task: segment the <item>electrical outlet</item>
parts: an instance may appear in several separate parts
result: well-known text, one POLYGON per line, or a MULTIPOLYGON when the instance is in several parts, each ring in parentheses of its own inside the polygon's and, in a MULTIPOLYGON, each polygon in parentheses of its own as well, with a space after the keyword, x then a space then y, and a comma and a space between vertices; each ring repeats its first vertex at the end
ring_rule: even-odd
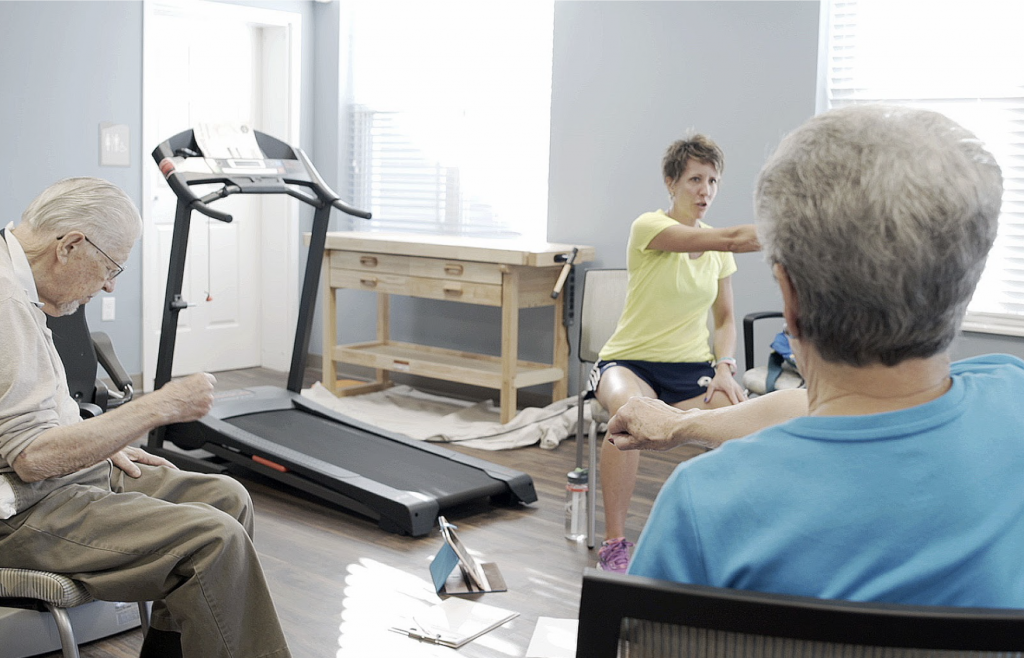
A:
POLYGON ((115 297, 104 297, 102 300, 102 321, 115 321, 115 297))

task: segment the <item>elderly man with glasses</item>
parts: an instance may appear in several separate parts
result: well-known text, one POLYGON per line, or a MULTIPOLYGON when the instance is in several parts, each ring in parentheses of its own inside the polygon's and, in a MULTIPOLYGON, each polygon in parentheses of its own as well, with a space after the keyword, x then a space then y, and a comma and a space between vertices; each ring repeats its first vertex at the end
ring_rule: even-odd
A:
POLYGON ((289 656, 288 651, 252 540, 253 514, 250 497, 242 486, 228 477, 184 472, 130 444, 158 425, 199 419, 212 408, 214 379, 205 372, 172 382, 157 391, 93 419, 81 421, 44 317, 71 314, 101 290, 111 292, 141 230, 141 219, 132 201, 116 186, 96 178, 72 178, 51 185, 31 203, 17 226, 10 222, 0 233, 0 510, 0 566, 61 572, 83 582, 96 599, 116 601, 154 601, 152 627, 143 644, 141 656, 289 656))

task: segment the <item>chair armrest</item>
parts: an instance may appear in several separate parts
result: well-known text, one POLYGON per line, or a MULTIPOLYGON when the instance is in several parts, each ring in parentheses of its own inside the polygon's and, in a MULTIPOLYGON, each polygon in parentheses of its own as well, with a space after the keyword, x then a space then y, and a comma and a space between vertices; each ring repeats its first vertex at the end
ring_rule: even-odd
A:
POLYGON ((78 401, 81 418, 86 419, 93 418, 103 413, 103 409, 99 406, 92 403, 78 401))
POLYGON ((107 403, 107 408, 112 408, 130 401, 133 396, 133 382, 119 360, 108 335, 103 332, 92 332, 91 336, 98 361, 122 395, 120 398, 110 397, 107 403))

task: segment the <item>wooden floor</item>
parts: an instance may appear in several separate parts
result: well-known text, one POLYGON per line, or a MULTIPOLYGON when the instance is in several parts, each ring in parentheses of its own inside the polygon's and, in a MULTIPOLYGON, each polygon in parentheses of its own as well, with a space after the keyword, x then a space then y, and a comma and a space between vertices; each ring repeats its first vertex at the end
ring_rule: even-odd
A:
MULTIPOLYGON (((496 563, 507 581, 509 592, 480 595, 476 600, 520 613, 516 619, 456 651, 422 643, 386 630, 404 614, 419 611, 438 601, 429 580, 428 564, 442 543, 438 531, 417 539, 380 531, 375 522, 265 481, 240 476, 253 496, 257 511, 255 542, 293 655, 297 658, 423 656, 524 656, 539 617, 570 618, 577 617, 582 569, 595 563, 596 551, 563 538, 566 473, 575 465, 576 444, 571 438, 554 450, 543 450, 536 446, 508 451, 484 451, 456 446, 452 449, 531 474, 540 499, 535 503, 508 508, 480 504, 445 515, 457 525, 461 539, 479 559, 496 563)), ((671 453, 644 453, 628 531, 635 542, 659 487, 679 461, 695 454, 681 450, 671 453)), ((142 638, 138 629, 82 646, 82 658, 127 658, 137 656, 142 638)), ((228 389, 257 384, 284 385, 284 375, 260 369, 218 374, 218 388, 228 389)), ((598 536, 602 533, 600 503, 598 498, 598 536)))

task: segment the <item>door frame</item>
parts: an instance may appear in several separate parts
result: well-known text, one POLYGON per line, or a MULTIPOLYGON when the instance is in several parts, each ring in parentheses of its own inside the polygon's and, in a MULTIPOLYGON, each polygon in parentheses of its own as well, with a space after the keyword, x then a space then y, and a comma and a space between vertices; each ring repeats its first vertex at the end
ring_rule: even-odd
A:
MULTIPOLYGON (((270 134, 287 143, 297 145, 300 138, 301 60, 301 14, 202 0, 145 0, 143 15, 142 137, 141 141, 142 183, 141 213, 143 221, 142 248, 142 322, 143 390, 152 391, 154 382, 162 311, 165 291, 161 285, 161 265, 152 213, 152 177, 146 169, 150 165, 152 148, 171 135, 157 135, 151 111, 154 101, 154 74, 156 57, 172 56, 166 44, 156 43, 149 30, 159 15, 167 14, 197 19, 212 18, 243 23, 263 29, 263 54, 259 76, 263 90, 264 105, 260 109, 263 125, 270 134), (283 93, 270 93, 271 88, 283 93)), ((260 232, 259 260, 262 272, 274 272, 272 276, 261 277, 258 294, 261 301, 260 324, 260 362, 263 367, 281 371, 288 371, 298 311, 300 249, 299 202, 284 196, 266 198, 271 212, 265 212, 260 232), (267 215, 276 215, 278 219, 270 222, 267 215)))

